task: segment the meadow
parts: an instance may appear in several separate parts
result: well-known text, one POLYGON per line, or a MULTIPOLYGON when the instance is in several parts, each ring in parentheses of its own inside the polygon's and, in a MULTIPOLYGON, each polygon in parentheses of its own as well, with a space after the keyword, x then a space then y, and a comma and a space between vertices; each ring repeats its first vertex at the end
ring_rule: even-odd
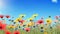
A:
MULTIPOLYGON (((14 19, 9 19, 12 17, 9 15, 5 15, 7 16, 0 15, 0 34, 60 34, 60 16, 56 16, 54 17, 55 19, 53 21, 51 16, 48 16, 48 18, 44 19, 44 17, 42 17, 39 19, 35 21, 34 22, 35 18, 39 15, 38 14, 34 14, 31 16, 32 17, 25 20, 23 19, 25 16, 26 15, 23 14, 19 15, 19 17, 13 20, 14 19), (6 21, 7 20, 8 20, 7 23, 9 21, 11 23, 7 24, 6 21), (5 21, 5 19, 6 19, 6 20, 5 21)), ((12 18, 14 18, 13 16, 12 18)))

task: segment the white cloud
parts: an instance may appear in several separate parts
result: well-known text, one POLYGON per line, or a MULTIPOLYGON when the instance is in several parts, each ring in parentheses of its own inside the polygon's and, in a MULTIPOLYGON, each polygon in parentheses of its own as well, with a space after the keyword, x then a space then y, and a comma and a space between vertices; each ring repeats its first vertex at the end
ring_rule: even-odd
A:
POLYGON ((0 6, 4 5, 3 4, 3 1, 1 0, 0 1, 0 6))
POLYGON ((52 0, 52 2, 57 3, 59 1, 57 0, 52 0))
POLYGON ((4 4, 3 0, 0 0, 0 9, 3 9, 5 6, 5 2, 4 4))

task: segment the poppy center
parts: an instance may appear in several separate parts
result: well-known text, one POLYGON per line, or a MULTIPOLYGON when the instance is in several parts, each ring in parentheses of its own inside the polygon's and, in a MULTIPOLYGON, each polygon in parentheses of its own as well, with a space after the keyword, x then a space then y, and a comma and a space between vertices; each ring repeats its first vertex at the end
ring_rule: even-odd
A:
POLYGON ((46 21, 49 22, 49 20, 46 21))
POLYGON ((19 33, 14 33, 17 34, 19 33))
POLYGON ((3 18, 3 17, 4 16, 0 17, 3 18))
POLYGON ((25 30, 28 32, 30 30, 25 30))
POLYGON ((1 25, 0 28, 1 29, 2 29, 1 25))
POLYGON ((44 22, 42 21, 38 22, 40 23, 44 22))
POLYGON ((40 28, 43 29, 43 27, 40 28))

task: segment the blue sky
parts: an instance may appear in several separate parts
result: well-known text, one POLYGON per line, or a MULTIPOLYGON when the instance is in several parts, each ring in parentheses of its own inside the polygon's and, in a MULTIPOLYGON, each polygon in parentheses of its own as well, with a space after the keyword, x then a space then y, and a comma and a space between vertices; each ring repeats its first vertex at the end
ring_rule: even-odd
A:
POLYGON ((39 19, 41 16, 46 17, 50 16, 51 15, 54 19, 54 16, 59 15, 60 15, 60 0, 2 0, 2 5, 4 6, 0 6, 1 7, 0 10, 0 14, 5 14, 3 15, 8 14, 12 16, 17 17, 21 14, 26 14, 27 15, 26 18, 28 18, 32 16, 32 14, 35 14, 36 13, 40 15, 36 18, 39 19))

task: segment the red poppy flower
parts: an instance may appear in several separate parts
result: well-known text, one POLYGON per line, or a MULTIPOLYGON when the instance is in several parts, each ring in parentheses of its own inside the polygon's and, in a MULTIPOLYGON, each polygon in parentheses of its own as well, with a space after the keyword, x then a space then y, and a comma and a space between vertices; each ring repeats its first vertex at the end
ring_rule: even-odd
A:
POLYGON ((11 32, 9 31, 5 31, 5 34, 11 34, 11 32))
POLYGON ((41 24, 45 22, 43 20, 39 20, 38 19, 37 24, 41 24))
POLYGON ((10 18, 10 16, 8 15, 6 15, 6 18, 10 18))
POLYGON ((0 30, 4 30, 6 28, 6 24, 3 24, 0 20, 0 30))
POLYGON ((20 20, 19 22, 23 24, 24 21, 25 23, 25 20, 20 20))
POLYGON ((20 31, 16 31, 18 30, 14 31, 14 33, 12 34, 20 34, 20 31))
POLYGON ((30 28, 24 28, 25 31, 28 32, 30 31, 30 28))
POLYGON ((5 16, 1 15, 0 14, 0 18, 3 18, 5 16))

